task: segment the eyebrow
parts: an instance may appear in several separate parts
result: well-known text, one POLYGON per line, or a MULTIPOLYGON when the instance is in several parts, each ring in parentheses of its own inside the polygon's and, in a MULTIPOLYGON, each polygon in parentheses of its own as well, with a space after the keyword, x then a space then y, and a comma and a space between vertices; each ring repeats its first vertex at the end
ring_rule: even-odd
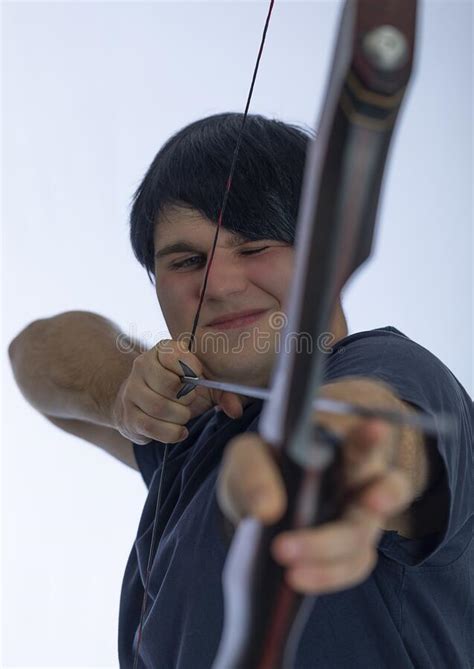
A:
POLYGON ((203 253, 191 244, 186 242, 177 242, 165 246, 159 250, 155 254, 155 259, 158 260, 168 255, 185 252, 198 252, 203 253))
MULTIPOLYGON (((181 241, 166 245, 155 253, 155 260, 158 260, 164 257, 172 254, 189 252, 194 253, 207 253, 210 249, 203 250, 198 248, 189 242, 181 241)), ((246 242, 253 241, 239 235, 234 235, 225 246, 232 248, 246 242)))

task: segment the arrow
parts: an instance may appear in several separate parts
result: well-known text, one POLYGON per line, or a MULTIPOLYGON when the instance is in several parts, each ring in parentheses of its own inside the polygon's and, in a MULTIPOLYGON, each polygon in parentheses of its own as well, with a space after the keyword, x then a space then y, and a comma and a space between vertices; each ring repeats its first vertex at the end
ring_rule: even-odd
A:
MULTIPOLYGON (((452 420, 448 415, 438 414, 435 418, 426 414, 418 413, 406 413, 390 410, 364 407, 343 401, 320 397, 313 401, 313 410, 340 415, 354 415, 366 418, 378 418, 394 425, 411 427, 431 436, 436 436, 449 432, 452 427, 452 420)), ((180 360, 179 362, 183 371, 182 381, 184 385, 177 394, 177 399, 185 396, 194 390, 197 386, 219 391, 228 392, 266 401, 270 396, 270 391, 264 388, 205 379, 198 376, 187 364, 180 360)))

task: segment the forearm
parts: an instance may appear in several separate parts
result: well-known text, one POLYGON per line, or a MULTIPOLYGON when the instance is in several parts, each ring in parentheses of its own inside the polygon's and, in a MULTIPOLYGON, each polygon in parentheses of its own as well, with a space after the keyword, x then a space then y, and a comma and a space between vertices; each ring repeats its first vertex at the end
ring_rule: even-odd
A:
POLYGON ((420 435, 413 434, 402 443, 400 465, 406 472, 412 483, 414 491, 413 500, 411 506, 397 518, 393 518, 391 524, 385 529, 396 529, 401 535, 412 538, 422 537, 428 534, 441 531, 446 523, 448 506, 449 502, 445 485, 445 469, 441 458, 437 450, 435 442, 420 435))
POLYGON ((127 338, 113 322, 91 312, 79 311, 69 311, 50 318, 35 321, 19 333, 9 346, 9 354, 14 376, 23 395, 32 406, 45 415, 63 418, 72 418, 113 427, 112 407, 119 388, 130 372, 135 358, 144 350, 139 342, 127 338))
MULTIPOLYGON (((397 516, 391 518, 383 528, 387 530, 395 530, 404 537, 417 538, 441 530, 445 521, 446 500, 444 488, 442 484, 443 480, 444 467, 434 442, 418 431, 408 427, 403 427, 398 433, 394 464, 404 472, 411 485, 412 491, 412 504, 404 511, 397 516)), ((398 399, 394 393, 393 398, 393 410, 411 412, 417 411, 414 407, 398 399)))
MULTIPOLYGON (((393 466, 401 470, 409 481, 413 502, 405 511, 390 519, 383 529, 394 530, 407 537, 420 536, 439 529, 443 522, 442 514, 432 514, 429 520, 424 510, 432 510, 433 499, 432 488, 443 475, 443 464, 434 444, 427 440, 423 434, 407 426, 403 426, 393 432, 393 466)), ((369 407, 400 412, 415 412, 417 409, 399 398, 393 389, 386 384, 370 378, 356 377, 348 377, 323 385, 323 394, 330 398, 369 407)), ((443 486, 437 487, 436 493, 441 505, 445 504, 443 500, 443 486)))

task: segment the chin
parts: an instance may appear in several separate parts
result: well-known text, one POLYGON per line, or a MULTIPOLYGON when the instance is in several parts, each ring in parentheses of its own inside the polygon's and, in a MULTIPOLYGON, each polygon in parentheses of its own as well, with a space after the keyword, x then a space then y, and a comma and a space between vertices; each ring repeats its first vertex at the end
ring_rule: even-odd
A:
POLYGON ((266 387, 269 381, 271 370, 271 362, 266 355, 259 354, 257 359, 255 355, 247 358, 244 354, 236 354, 232 355, 212 356, 207 359, 203 359, 206 377, 216 380, 225 381, 258 387, 266 387))

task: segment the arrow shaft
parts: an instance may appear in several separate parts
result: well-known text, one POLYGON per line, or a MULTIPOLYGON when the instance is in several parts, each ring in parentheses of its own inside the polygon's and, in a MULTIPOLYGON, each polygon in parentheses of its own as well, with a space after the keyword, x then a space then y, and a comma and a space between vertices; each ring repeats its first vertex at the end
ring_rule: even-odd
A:
MULTIPOLYGON (((426 434, 435 436, 450 429, 450 424, 448 416, 438 415, 436 419, 425 414, 417 413, 402 413, 397 411, 362 407, 348 402, 321 397, 314 400, 313 405, 313 410, 340 415, 355 415, 368 418, 378 418, 395 425, 412 427, 421 431, 426 434)), ((270 391, 264 388, 210 380, 197 377, 182 376, 183 383, 236 394, 266 401, 270 395, 270 391)))

